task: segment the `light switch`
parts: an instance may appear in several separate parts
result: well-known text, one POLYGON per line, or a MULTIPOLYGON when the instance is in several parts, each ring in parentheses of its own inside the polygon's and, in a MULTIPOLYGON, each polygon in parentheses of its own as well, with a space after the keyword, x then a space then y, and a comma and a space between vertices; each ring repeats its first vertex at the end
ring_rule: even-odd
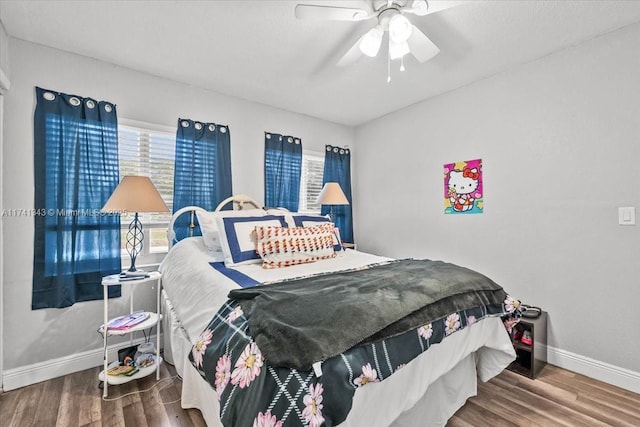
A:
POLYGON ((618 207, 619 215, 619 225, 635 225, 635 207, 618 207))

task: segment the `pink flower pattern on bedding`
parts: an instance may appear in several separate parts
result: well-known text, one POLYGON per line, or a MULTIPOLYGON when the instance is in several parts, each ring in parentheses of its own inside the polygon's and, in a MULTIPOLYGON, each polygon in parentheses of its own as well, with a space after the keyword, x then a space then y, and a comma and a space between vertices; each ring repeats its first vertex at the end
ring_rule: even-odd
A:
POLYGON ((241 388, 247 387, 260 373, 263 362, 263 358, 259 348, 254 342, 247 345, 235 365, 235 367, 231 375, 231 383, 237 385, 241 388))
POLYGON ((365 364, 367 365, 362 366, 362 371, 361 375, 354 380, 354 384, 358 387, 361 387, 369 383, 376 382, 380 381, 377 376, 377 371, 371 367, 370 363, 365 364))
POLYGON ((430 339, 433 333, 433 328, 431 323, 428 323, 418 328, 418 332, 419 336, 420 336, 426 340, 430 339))
POLYGON ((268 410, 264 413, 260 412, 254 421, 253 427, 282 427, 282 421, 279 421, 275 415, 272 415, 270 410, 268 410))
POLYGON ((218 400, 220 400, 225 388, 230 381, 231 365, 231 359, 225 354, 219 358, 216 366, 215 383, 215 388, 218 396, 218 400))
POLYGON ((202 366, 204 354, 205 354, 207 346, 211 343, 213 337, 213 333, 210 329, 206 329, 199 337, 193 347, 192 352, 193 358, 196 365, 198 367, 202 366))
POLYGON ((349 410, 355 389, 368 384, 385 380, 421 353, 429 350, 432 345, 442 342, 449 336, 488 317, 500 316, 508 329, 519 320, 514 315, 520 303, 510 297, 498 303, 451 313, 407 332, 376 343, 357 346, 342 354, 323 361, 321 369, 322 375, 318 376, 312 371, 303 371, 270 365, 249 333, 247 315, 236 301, 231 301, 222 308, 199 337, 190 354, 191 362, 216 391, 221 410, 220 416, 225 426, 246 425, 257 427, 279 427, 303 425, 314 427, 337 424, 344 420, 349 410))
POLYGON ((445 331, 446 335, 449 335, 456 331, 461 327, 460 318, 459 314, 457 313, 453 313, 448 316, 447 317, 445 321, 445 331))
POLYGON ((309 427, 320 427, 325 420, 322 414, 323 404, 322 405, 323 397, 323 389, 322 384, 312 385, 309 386, 309 393, 302 399, 305 407, 302 413, 302 417, 309 422, 309 427))

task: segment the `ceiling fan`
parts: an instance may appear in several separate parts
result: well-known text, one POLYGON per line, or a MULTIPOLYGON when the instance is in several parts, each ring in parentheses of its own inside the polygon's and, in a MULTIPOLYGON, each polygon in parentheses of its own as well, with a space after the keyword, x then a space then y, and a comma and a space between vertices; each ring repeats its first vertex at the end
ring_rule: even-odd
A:
MULTIPOLYGON (((360 8, 298 4, 295 9, 295 16, 299 19, 313 19, 355 21, 362 21, 377 17, 377 25, 360 37, 336 64, 342 67, 352 64, 363 55, 375 58, 380 50, 385 33, 388 33, 388 67, 391 60, 402 59, 405 55, 410 53, 420 62, 425 62, 437 55, 440 50, 425 34, 409 21, 405 14, 411 14, 422 16, 450 7, 446 3, 433 7, 425 0, 410 0, 406 1, 396 0, 371 0, 371 11, 360 8)), ((403 62, 400 70, 404 70, 403 62)))

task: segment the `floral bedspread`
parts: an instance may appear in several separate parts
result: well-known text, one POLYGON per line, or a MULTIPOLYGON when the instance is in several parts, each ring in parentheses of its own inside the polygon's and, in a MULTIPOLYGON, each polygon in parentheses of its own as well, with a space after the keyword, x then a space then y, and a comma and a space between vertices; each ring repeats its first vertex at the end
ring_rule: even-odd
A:
POLYGON ((317 376, 314 370, 306 371, 270 366, 249 333, 247 317, 237 301, 229 300, 217 313, 199 337, 190 354, 189 359, 200 374, 214 389, 220 402, 220 417, 224 426, 235 427, 334 426, 345 420, 350 410, 355 390, 370 383, 384 380, 433 345, 441 342, 453 334, 487 317, 501 316, 508 330, 515 324, 519 302, 508 296, 503 303, 479 306, 474 308, 455 312, 405 333, 371 343, 354 347, 345 352, 324 361, 317 376))

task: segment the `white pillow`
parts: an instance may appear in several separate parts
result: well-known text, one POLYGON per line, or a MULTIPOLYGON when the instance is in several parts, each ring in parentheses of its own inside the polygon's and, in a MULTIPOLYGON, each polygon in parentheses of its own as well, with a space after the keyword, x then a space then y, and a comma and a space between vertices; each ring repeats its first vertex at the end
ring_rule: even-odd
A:
POLYGON ((287 227, 287 224, 283 216, 271 215, 263 215, 251 217, 217 217, 216 220, 220 242, 224 256, 225 266, 230 267, 238 265, 254 263, 260 263, 261 259, 256 250, 256 245, 255 228, 259 226, 266 226, 287 227))
POLYGON ((254 217, 261 216, 265 216, 266 212, 262 209, 249 209, 247 210, 232 210, 212 212, 208 212, 196 211, 197 218, 204 241, 205 246, 207 247, 208 251, 217 254, 222 252, 216 218, 221 217, 236 217, 249 216, 254 217))

